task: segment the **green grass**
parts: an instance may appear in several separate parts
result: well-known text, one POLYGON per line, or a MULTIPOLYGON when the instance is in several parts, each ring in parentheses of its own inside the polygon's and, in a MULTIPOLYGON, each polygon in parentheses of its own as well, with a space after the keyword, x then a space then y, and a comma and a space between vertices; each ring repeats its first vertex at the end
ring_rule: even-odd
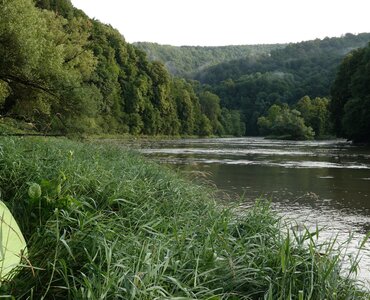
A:
POLYGON ((172 171, 147 161, 134 153, 112 146, 73 142, 65 139, 19 138, 1 138, 0 143, 0 199, 6 202, 18 221, 28 243, 28 260, 23 262, 24 266, 11 282, 3 282, 0 289, 3 295, 10 295, 16 299, 251 299, 368 299, 369 295, 359 290, 353 281, 342 272, 338 254, 332 247, 333 243, 315 245, 315 233, 285 234, 278 217, 271 212, 267 203, 261 201, 241 214, 230 208, 221 208, 206 187, 195 185, 172 171), (36 183, 41 187, 42 193, 39 198, 36 191, 28 192, 36 183))
POLYGON ((1 117, 0 115, 0 136, 6 135, 19 134, 35 134, 37 133, 36 129, 32 123, 28 123, 24 121, 20 121, 7 117, 1 117))

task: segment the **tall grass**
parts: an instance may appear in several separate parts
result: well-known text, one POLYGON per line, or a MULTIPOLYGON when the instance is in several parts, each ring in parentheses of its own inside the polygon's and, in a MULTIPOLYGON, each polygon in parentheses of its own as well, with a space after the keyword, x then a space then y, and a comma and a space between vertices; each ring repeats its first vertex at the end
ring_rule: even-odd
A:
POLYGON ((0 288, 3 295, 10 295, 17 299, 225 299, 368 299, 369 295, 359 290, 351 279, 343 275, 337 253, 329 245, 315 245, 314 233, 283 233, 279 219, 271 211, 266 203, 260 202, 242 214, 235 214, 232 209, 220 208, 207 188, 193 184, 169 170, 147 161, 133 153, 114 147, 80 143, 62 139, 23 139, 5 138, 0 140, 0 199, 7 203, 17 220, 28 242, 28 259, 23 261, 24 266, 12 281, 3 283, 0 288), (31 187, 41 187, 41 196, 29 191, 31 187), (318 248, 325 254, 319 256, 318 248))

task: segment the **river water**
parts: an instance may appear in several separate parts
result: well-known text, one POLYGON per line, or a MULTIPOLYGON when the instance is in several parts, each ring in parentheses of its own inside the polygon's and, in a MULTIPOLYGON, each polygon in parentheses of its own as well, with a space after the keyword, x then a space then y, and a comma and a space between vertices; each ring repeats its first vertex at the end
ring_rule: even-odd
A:
MULTIPOLYGON (((293 220, 298 228, 305 226, 311 229, 322 228, 321 239, 328 240, 337 237, 339 243, 351 238, 347 254, 356 255, 359 245, 370 228, 370 147, 352 145, 343 140, 319 141, 284 141, 259 138, 219 138, 215 139, 193 139, 171 140, 143 143, 138 147, 140 152, 162 163, 171 165, 196 177, 205 177, 222 190, 228 193, 232 199, 235 195, 243 196, 245 207, 249 206, 258 198, 266 198, 272 202, 272 206, 286 221, 293 220)), ((370 283, 370 243, 367 243, 361 255, 359 279, 370 283)))

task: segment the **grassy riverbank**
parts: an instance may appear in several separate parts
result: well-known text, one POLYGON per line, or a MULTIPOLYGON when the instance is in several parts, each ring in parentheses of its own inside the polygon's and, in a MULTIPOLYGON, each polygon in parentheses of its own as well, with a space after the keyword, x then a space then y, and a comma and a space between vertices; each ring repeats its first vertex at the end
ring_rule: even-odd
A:
POLYGON ((279 220, 270 210, 267 204, 260 202, 243 214, 236 215, 232 209, 220 208, 207 188, 193 184, 169 170, 147 161, 135 154, 115 147, 73 142, 65 139, 23 138, 0 138, 0 198, 8 205, 18 221, 28 243, 28 261, 24 261, 25 266, 12 281, 1 285, 0 290, 2 295, 11 295, 19 299, 243 299, 368 299, 369 295, 365 295, 356 288, 353 281, 343 276, 337 253, 324 245, 314 245, 315 234, 284 234, 279 220), (29 187, 41 186, 42 194, 29 193, 29 187))

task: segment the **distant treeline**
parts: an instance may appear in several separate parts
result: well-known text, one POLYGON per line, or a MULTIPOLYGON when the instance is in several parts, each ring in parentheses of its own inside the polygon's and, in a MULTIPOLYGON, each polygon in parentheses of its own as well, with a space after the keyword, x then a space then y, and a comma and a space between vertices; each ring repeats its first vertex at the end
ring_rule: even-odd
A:
POLYGON ((48 132, 126 133, 156 135, 178 135, 244 134, 239 112, 221 109, 219 97, 208 92, 195 92, 193 85, 185 80, 171 77, 162 63, 148 61, 144 52, 127 43, 119 32, 110 26, 88 18, 82 11, 74 8, 69 0, 3 0, 0 9, 0 115, 32 123, 38 130, 48 132))
POLYGON ((294 125, 305 133, 293 138, 319 138, 334 134, 359 141, 368 139, 368 103, 363 99, 368 99, 369 50, 354 50, 365 46, 370 40, 370 33, 348 34, 339 38, 328 38, 286 45, 261 45, 213 47, 174 47, 148 43, 128 44, 117 30, 96 20, 89 19, 82 11, 74 8, 69 0, 3 0, 0 9, 0 120, 9 119, 23 120, 39 131, 53 133, 120 133, 155 135, 255 135, 268 134, 270 113, 276 116, 277 110, 286 121, 277 131, 279 136, 290 136, 280 132, 294 125), (351 127, 351 119, 361 113, 359 127, 351 127), (306 110, 299 109, 298 101, 304 101, 306 110), (320 120, 312 121, 319 110, 320 120), (324 128, 318 127, 318 123, 326 124, 324 128))
POLYGON ((251 57, 258 57, 262 55, 268 55, 272 50, 284 48, 287 44, 271 44, 249 45, 237 45, 213 47, 191 46, 182 46, 178 47, 169 45, 161 45, 156 43, 142 42, 134 43, 134 45, 147 53, 148 57, 151 61, 160 61, 164 63, 166 67, 173 75, 188 78, 192 78, 198 73, 208 68, 224 62, 251 57))
MULTIPOLYGON (((318 98, 326 98, 324 107, 328 110, 324 115, 328 116, 332 106, 326 102, 330 100, 331 89, 341 62, 346 55, 353 50, 366 45, 370 40, 370 33, 364 33, 356 35, 347 34, 339 38, 328 38, 280 46, 276 45, 262 45, 259 52, 250 53, 239 59, 226 61, 197 71, 193 66, 197 64, 192 61, 187 65, 190 69, 187 74, 193 74, 192 78, 199 81, 203 88, 219 96, 222 106, 228 109, 240 111, 242 118, 246 125, 246 135, 253 135, 266 134, 266 127, 261 127, 258 122, 259 118, 268 114, 271 106, 276 105, 283 108, 282 112, 288 113, 287 105, 294 107, 300 99, 306 96, 313 99, 318 98)), ((206 48, 198 47, 180 48, 144 43, 141 48, 148 52, 150 57, 157 57, 170 66, 175 66, 175 70, 181 68, 186 58, 190 60, 189 55, 195 61, 200 55, 191 56, 191 53, 204 52, 206 48), (172 53, 187 53, 179 59, 172 53)), ((340 137, 342 133, 335 130, 338 126, 329 125, 325 130, 315 131, 307 136, 323 137, 337 133, 340 137)), ((217 48, 226 53, 234 53, 235 49, 231 47, 217 48)), ((306 125, 310 126, 311 120, 305 119, 306 125)), ((288 132, 284 133, 278 136, 289 136, 288 132)), ((329 117, 330 121, 339 117, 329 117)))

